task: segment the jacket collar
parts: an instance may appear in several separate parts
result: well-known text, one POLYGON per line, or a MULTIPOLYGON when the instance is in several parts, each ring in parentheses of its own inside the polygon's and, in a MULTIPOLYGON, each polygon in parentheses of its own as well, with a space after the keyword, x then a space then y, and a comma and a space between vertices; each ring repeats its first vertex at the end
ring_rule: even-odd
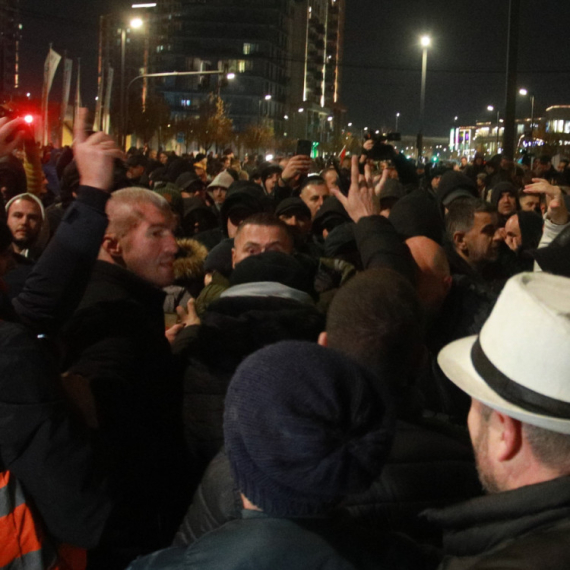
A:
POLYGON ((421 514, 429 520, 444 528, 444 547, 446 554, 457 556, 473 556, 490 550, 502 542, 513 539, 539 528, 570 517, 570 477, 561 477, 550 481, 523 487, 514 490, 480 497, 440 510, 430 509, 421 514))

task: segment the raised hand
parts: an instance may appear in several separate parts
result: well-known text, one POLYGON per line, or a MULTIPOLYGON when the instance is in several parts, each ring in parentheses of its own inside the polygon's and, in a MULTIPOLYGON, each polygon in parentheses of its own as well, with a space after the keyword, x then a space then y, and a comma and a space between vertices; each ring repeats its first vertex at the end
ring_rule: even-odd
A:
POLYGON ((85 126, 88 110, 84 107, 78 112, 74 127, 74 142, 73 146, 75 159, 80 175, 80 184, 93 187, 107 191, 111 189, 113 182, 113 163, 116 158, 124 159, 124 154, 117 146, 114 140, 108 135, 102 132, 98 132, 88 137, 85 126))

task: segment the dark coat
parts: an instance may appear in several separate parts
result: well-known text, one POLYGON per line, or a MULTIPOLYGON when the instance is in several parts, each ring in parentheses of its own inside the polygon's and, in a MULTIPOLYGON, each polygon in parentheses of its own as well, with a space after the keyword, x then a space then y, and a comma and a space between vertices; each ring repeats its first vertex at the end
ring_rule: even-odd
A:
POLYGON ((440 570, 466 570, 515 568, 519 570, 565 570, 570 567, 570 477, 563 477, 546 482, 522 487, 514 490, 481 497, 438 511, 428 511, 424 514, 429 520, 443 527, 445 556, 440 566, 440 570))
POLYGON ((418 570, 434 568, 433 561, 425 558, 423 552, 412 542, 401 536, 372 533, 346 522, 324 517, 291 519, 270 517, 261 512, 243 511, 240 518, 206 535, 188 548, 171 548, 134 562, 128 570, 177 570, 198 568, 203 569, 246 570, 254 568, 258 570, 334 570, 411 569, 418 570))
MULTIPOLYGON (((356 495, 349 495, 337 509, 360 525, 385 531, 402 531, 417 540, 440 544, 441 536, 438 528, 417 517, 427 506, 448 505, 480 494, 481 490, 474 464, 472 450, 466 432, 452 429, 441 422, 419 420, 415 423, 399 421, 391 452, 381 474, 367 491, 356 495)), ((239 492, 234 487, 229 462, 225 453, 219 453, 209 465, 173 543, 179 546, 191 544, 204 534, 238 517, 241 506, 239 492)))
POLYGON ((112 491, 117 503, 112 520, 116 535, 110 541, 116 541, 130 553, 131 559, 137 554, 168 544, 171 530, 184 507, 190 487, 186 466, 181 417, 182 390, 168 342, 164 335, 163 292, 120 266, 98 260, 94 268, 88 288, 75 314, 64 330, 64 339, 68 350, 65 369, 85 379, 94 400, 97 427, 95 437, 110 466, 112 491))
POLYGON ((226 390, 233 373, 244 358, 266 345, 288 339, 316 341, 320 332, 324 329, 324 318, 314 306, 276 297, 234 297, 219 299, 210 304, 199 327, 190 327, 181 332, 174 346, 174 351, 186 361, 184 376, 184 421, 186 442, 193 455, 195 462, 204 470, 223 444, 223 413, 226 390))
POLYGON ((8 470, 18 479, 31 503, 40 515, 49 536, 59 542, 65 542, 86 548, 93 548, 98 542, 111 507, 101 473, 97 470, 84 428, 73 421, 63 394, 59 387, 58 371, 52 359, 46 355, 34 337, 20 325, 0 321, 0 420, 2 427, 0 431, 0 472, 8 470))

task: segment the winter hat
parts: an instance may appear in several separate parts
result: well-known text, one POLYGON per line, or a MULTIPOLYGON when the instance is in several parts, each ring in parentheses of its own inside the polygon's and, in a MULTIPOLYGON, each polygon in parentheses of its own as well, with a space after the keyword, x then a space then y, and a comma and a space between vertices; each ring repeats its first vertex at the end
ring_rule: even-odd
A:
POLYGON ((184 214, 184 205, 182 196, 179 189, 173 183, 167 182, 169 183, 160 183, 154 186, 153 191, 165 198, 174 213, 178 215, 181 220, 184 214))
POLYGON ((314 296, 313 282, 314 278, 310 271, 293 256, 279 251, 268 251, 260 254, 247 257, 235 266, 230 278, 231 287, 248 283, 269 282, 276 282, 291 288, 299 290, 314 296))
POLYGON ((389 178, 385 182, 383 187, 380 193, 379 198, 381 200, 388 198, 392 198, 399 199, 404 197, 407 193, 405 188, 403 184, 397 180, 389 178))
POLYGON ((227 277, 232 273, 232 250, 234 243, 233 237, 232 239, 225 239, 212 248, 208 254, 204 263, 204 270, 207 274, 216 271, 227 277))
POLYGON ((45 210, 43 204, 39 198, 35 195, 30 193, 23 193, 15 196, 9 200, 6 204, 5 209, 6 213, 8 213, 11 205, 16 201, 22 199, 26 199, 35 202, 38 206, 40 210, 42 219, 43 222, 45 219, 45 210))
POLYGON ((517 210, 519 206, 518 193, 517 189, 511 182, 506 181, 499 183, 492 189, 490 203, 496 207, 503 194, 507 193, 511 195, 516 198, 517 210))
POLYGON ((475 182, 470 178, 461 172, 455 171, 448 171, 442 175, 438 187, 436 191, 436 195, 443 206, 448 206, 454 200, 461 197, 478 197, 478 194, 475 182))
POLYGON ((278 217, 282 215, 286 215, 291 216, 293 215, 300 216, 310 219, 311 217, 311 211, 302 199, 297 197, 291 197, 283 200, 279 203, 275 211, 275 215, 278 217))
POLYGON ((441 245, 445 231, 443 216, 441 210, 432 194, 422 190, 416 190, 400 199, 393 207, 390 212, 389 219, 399 235, 405 239, 418 236, 424 236, 429 238, 441 245))
POLYGON ((251 355, 238 367, 229 386, 225 402, 224 433, 227 452, 234 480, 240 490, 254 504, 270 515, 285 517, 306 516, 325 512, 347 494, 366 490, 379 475, 390 450, 393 431, 393 417, 379 380, 375 375, 340 353, 313 343, 297 341, 284 341, 264 348, 251 355))
POLYGON ((216 176, 208 186, 208 188, 220 187, 227 190, 235 181, 233 177, 228 173, 226 171, 222 171, 216 176))
POLYGON ((352 221, 341 202, 335 196, 330 196, 325 199, 322 205, 317 212, 313 221, 312 230, 314 234, 321 235, 325 229, 330 232, 336 227, 343 224, 352 221))

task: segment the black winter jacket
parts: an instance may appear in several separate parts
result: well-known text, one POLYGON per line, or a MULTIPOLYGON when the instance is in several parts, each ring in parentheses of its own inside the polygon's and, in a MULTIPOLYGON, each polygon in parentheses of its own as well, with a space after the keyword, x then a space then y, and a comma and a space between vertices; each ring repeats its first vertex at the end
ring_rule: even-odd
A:
POLYGON ((570 568, 570 477, 563 477, 546 482, 527 486, 510 491, 480 497, 440 511, 428 511, 424 514, 429 520, 443 527, 445 555, 439 569, 444 570, 483 570, 515 568, 519 570, 565 570, 570 568))

